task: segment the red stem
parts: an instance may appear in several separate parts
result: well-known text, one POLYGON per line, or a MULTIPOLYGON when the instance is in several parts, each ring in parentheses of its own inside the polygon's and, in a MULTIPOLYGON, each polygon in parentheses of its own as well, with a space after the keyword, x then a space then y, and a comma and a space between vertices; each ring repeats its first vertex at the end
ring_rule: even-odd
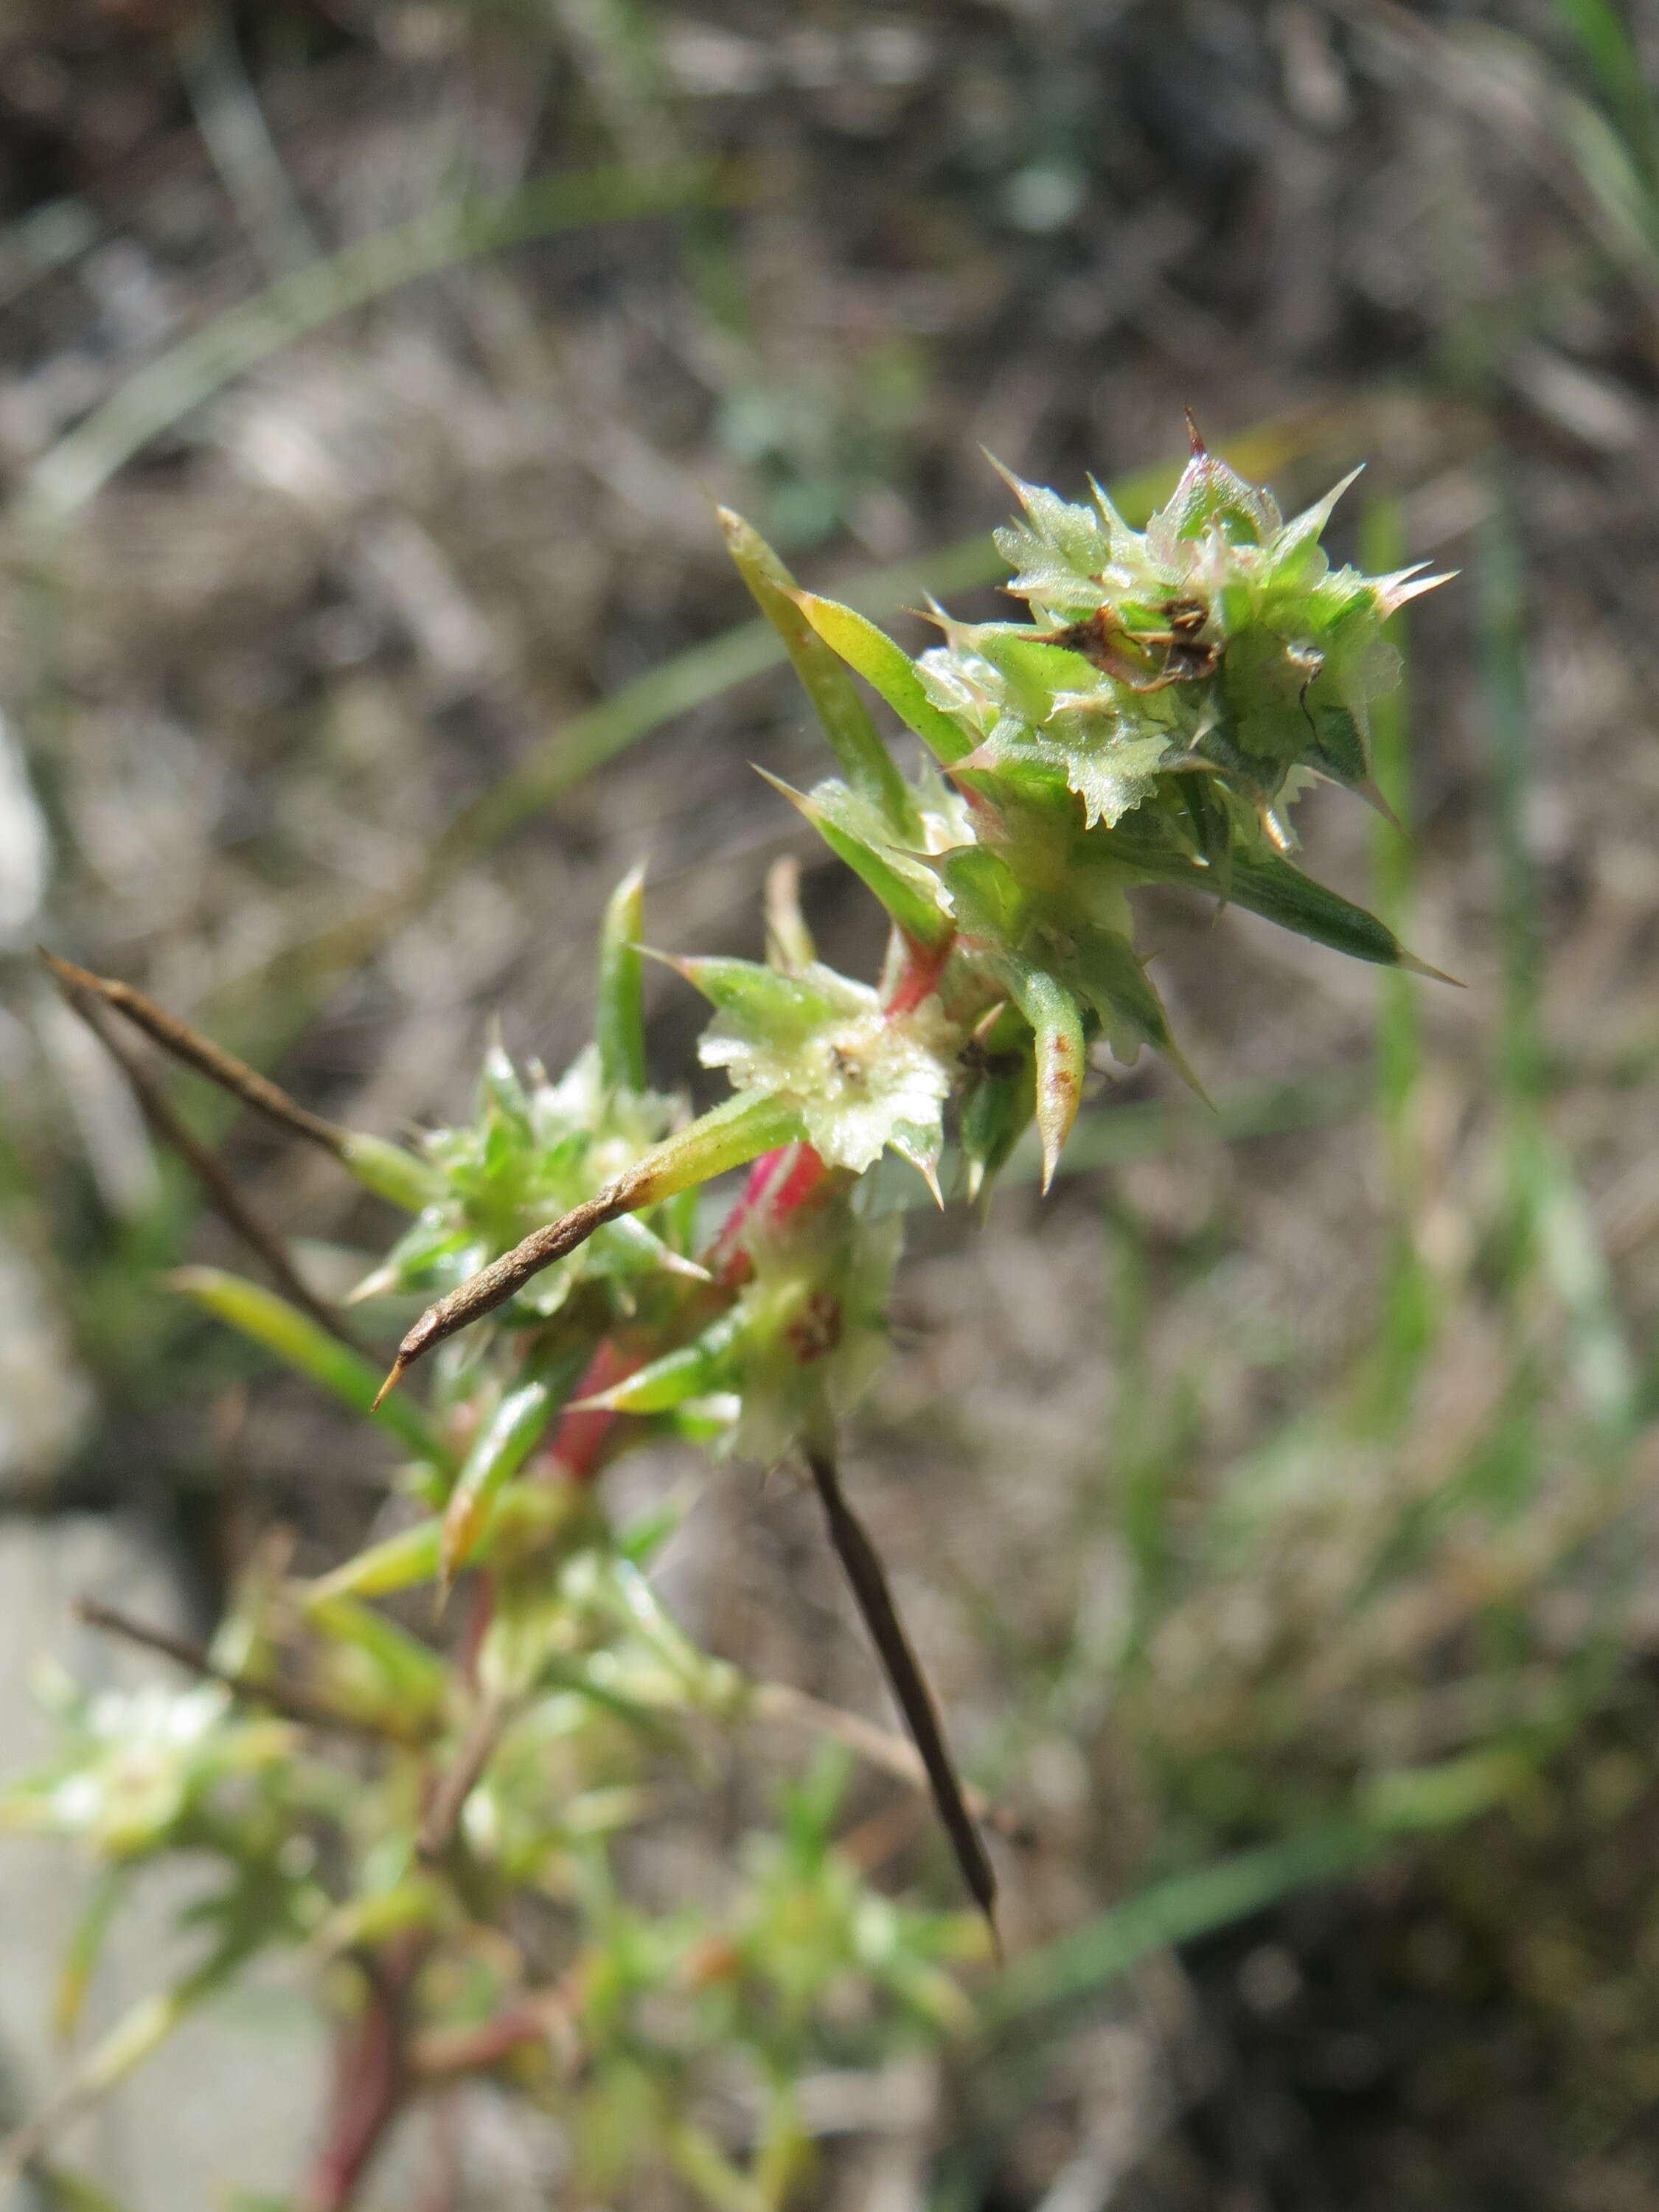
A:
MULTIPOLYGON (((575 1407, 562 1413, 545 1455, 544 1465, 549 1474, 562 1474, 576 1481, 588 1481, 597 1474, 623 1417, 607 1409, 575 1407)), ((613 1338, 600 1342, 582 1376, 575 1394, 577 1400, 596 1395, 615 1386, 646 1364, 646 1355, 638 1350, 625 1348, 613 1338)))
POLYGON ((799 1141, 762 1156, 751 1168, 743 1194, 729 1214, 708 1255, 708 1265, 723 1287, 735 1289, 746 1280, 751 1266, 744 1238, 758 1226, 781 1222, 822 1194, 832 1172, 810 1145, 799 1141))
MULTIPOLYGON (((744 1190, 708 1253, 708 1265, 720 1291, 733 1296, 753 1272, 746 1240, 759 1228, 777 1224, 825 1195, 833 1173, 811 1146, 799 1141, 764 1154, 752 1165, 744 1190)), ((562 1413, 540 1462, 546 1474, 585 1482, 592 1480, 609 1459, 628 1417, 607 1409, 575 1406, 562 1413)), ((575 1392, 578 1401, 602 1394, 647 1364, 650 1352, 611 1337, 599 1344, 575 1392)))
POLYGON ((343 2031, 337 2047, 334 2091, 328 2134, 297 2198, 297 2212, 346 2212, 406 2098, 409 2078, 404 2045, 406 2000, 420 1958, 416 1946, 407 1943, 385 1960, 363 1963, 368 1988, 362 2014, 343 2031))
POLYGON ((888 1019, 898 1018, 915 1012, 936 989, 955 945, 954 933, 933 948, 906 936, 907 963, 884 1011, 888 1019))

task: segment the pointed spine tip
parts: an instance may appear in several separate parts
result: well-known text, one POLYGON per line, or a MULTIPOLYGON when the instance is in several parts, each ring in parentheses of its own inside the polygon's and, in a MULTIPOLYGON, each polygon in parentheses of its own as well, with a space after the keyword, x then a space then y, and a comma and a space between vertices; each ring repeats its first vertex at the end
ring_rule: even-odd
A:
POLYGON ((987 447, 981 445, 980 449, 985 459, 1015 494, 1023 506, 1025 502, 1025 495, 1030 489, 1018 476, 987 447))
POLYGON ((672 955, 641 942, 631 945, 629 949, 638 953, 641 957, 668 969, 689 981, 693 980, 696 963, 695 957, 672 955))
POLYGON ((1462 980, 1421 960, 1415 956, 1402 951, 1398 962, 1398 966, 1416 975, 1460 989, 1468 988, 1462 980))
POLYGON ((1359 799, 1401 836, 1410 835, 1374 777, 1369 775, 1350 787, 1359 799))
POLYGON ((377 1411, 387 1397, 398 1383, 409 1364, 406 1355, 401 1349, 392 1367, 371 1405, 370 1411, 377 1411))
POLYGON ((1194 458, 1206 457, 1209 450, 1197 422, 1193 409, 1189 405, 1182 408, 1188 435, 1191 453, 1194 458))
POLYGON ((752 762, 749 764, 753 771, 810 820, 816 821, 818 817, 818 811, 810 794, 800 792, 759 764, 752 762))
POLYGON ((659 1263, 665 1272, 685 1279, 707 1284, 714 1279, 709 1269, 696 1260, 673 1251, 672 1248, 665 1248, 659 1263))

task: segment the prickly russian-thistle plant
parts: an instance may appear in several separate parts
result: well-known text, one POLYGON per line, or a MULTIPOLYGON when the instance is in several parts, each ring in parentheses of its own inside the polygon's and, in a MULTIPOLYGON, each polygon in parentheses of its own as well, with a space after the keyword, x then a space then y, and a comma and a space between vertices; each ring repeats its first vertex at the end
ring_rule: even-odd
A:
POLYGON ((188 1694, 125 1707, 70 1699, 60 1765, 10 1798, 9 1819, 82 1836, 113 1872, 180 1848, 216 1854, 226 1869, 207 1961, 168 2002, 177 2011, 276 1943, 303 1942, 356 1971, 341 2033, 336 2114, 304 2202, 345 2205, 391 2119, 428 2082, 512 2066, 532 2093, 568 2113, 611 2181, 643 2148, 715 2203, 781 2204, 802 2166, 792 2084, 826 2028, 820 2002, 853 1973, 867 2007, 941 2023, 960 2005, 938 1963, 962 1944, 957 1923, 896 1911, 863 1887, 828 1848, 834 1793, 804 1797, 736 1895, 724 1932, 635 1915, 615 1895, 609 1839, 649 1815, 650 1734, 664 1717, 735 1718, 781 1696, 696 1651, 656 1603, 641 1570, 662 1528, 609 1527, 592 1479, 633 1443, 666 1432, 760 1461, 804 1458, 975 1902, 992 1914, 992 1869, 875 1553, 840 1486, 835 1435, 880 1364, 902 1217, 870 1171, 891 1150, 934 1195, 981 1196, 1034 1121, 1048 1180, 1078 1110, 1090 1048, 1180 1057, 1136 946, 1130 894, 1146 883, 1183 885, 1368 961, 1415 965, 1384 926, 1296 867, 1289 805, 1315 776, 1370 794, 1365 709, 1396 673, 1382 627, 1431 578, 1333 570, 1318 543, 1339 488, 1293 521, 1196 441, 1172 500, 1137 532, 1097 488, 1092 507, 1012 480, 1025 519, 999 535, 1030 619, 965 625, 938 611, 943 641, 914 659, 854 611, 803 592, 748 525, 722 517, 732 556, 802 676, 842 772, 790 799, 887 910, 893 929, 882 975, 865 983, 819 963, 785 871, 773 880, 764 963, 708 957, 671 963, 715 1009, 701 1056, 728 1074, 732 1097, 693 1121, 647 1084, 641 1008, 641 885, 620 885, 602 930, 595 1042, 557 1082, 489 1054, 471 1125, 427 1133, 417 1155, 330 1127, 131 992, 56 963, 66 989, 127 1013, 172 1049, 319 1143, 414 1219, 360 1294, 428 1297, 381 1394, 332 1315, 199 1269, 179 1286, 388 1425, 411 1455, 404 1485, 423 1509, 408 1527, 309 1584, 258 1563, 188 1694), (745 2172, 698 2124, 698 2057, 722 2041, 751 2053, 771 2113, 745 2172), (426 1582, 444 1594, 465 1574, 471 1585, 465 1650, 447 1658, 372 1602, 426 1582), (866 682, 926 749, 908 778, 879 735, 856 678, 866 682), (388 1389, 437 1348, 425 1409, 388 1389), (556 1933, 523 1934, 519 1907, 532 1897, 557 1908, 556 1933), (747 1164, 745 1187, 722 1214, 704 1187, 747 1164), (356 1778, 317 1747, 329 1735, 357 1743, 356 1778))

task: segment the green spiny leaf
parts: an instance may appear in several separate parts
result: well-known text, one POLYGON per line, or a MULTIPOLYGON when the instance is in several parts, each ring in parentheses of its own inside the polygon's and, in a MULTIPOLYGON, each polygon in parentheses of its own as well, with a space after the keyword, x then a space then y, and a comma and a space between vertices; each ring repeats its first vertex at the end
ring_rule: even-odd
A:
POLYGON ((596 1408, 624 1413, 647 1414, 671 1410, 689 1400, 721 1388, 741 1323, 735 1311, 718 1317, 691 1343, 666 1352, 589 1401, 596 1408))
POLYGON ((817 635, 875 689, 911 730, 922 739, 940 763, 947 766, 963 758, 972 748, 972 739, 929 700, 910 656, 866 617, 842 605, 805 592, 797 594, 798 605, 817 635))
POLYGON ((966 1168, 967 1197, 971 1203, 988 1188, 1013 1152, 1018 1140, 1031 1120, 1035 1108, 1033 1063, 1029 1051, 1014 1057, 1011 1068, 994 1064, 979 1073, 963 1098, 957 1135, 966 1168))
POLYGON ((647 1088, 640 939, 642 925, 642 868, 635 867, 624 877, 607 902, 601 927, 595 1026, 602 1080, 608 1090, 641 1094, 647 1088))
POLYGON ((1004 962, 1016 1002, 1032 1027, 1036 1055, 1035 1077, 1036 1115, 1043 1156, 1042 1188, 1047 1191, 1080 1104, 1085 1059, 1083 1019, 1076 1000, 1054 975, 1027 962, 1006 958, 1004 962))
POLYGON ((803 612, 796 580, 770 546, 743 518, 723 507, 718 514, 728 549, 756 602, 780 635, 852 789, 879 808, 890 830, 903 836, 914 829, 914 811, 908 791, 857 690, 835 650, 816 631, 803 612))
POLYGON ((310 1622, 327 1639, 362 1656, 371 1666, 380 1690, 397 1703, 400 1720, 406 1723, 422 1715, 436 1713, 441 1707, 449 1681, 449 1669, 443 1657, 385 1614, 349 1595, 332 1594, 320 1598, 313 1589, 306 1607, 310 1622))
POLYGON ((1276 855, 1234 857, 1231 894, 1237 903, 1285 928, 1354 957, 1389 967, 1398 967, 1441 981, 1452 981, 1413 956, 1380 920, 1276 855))
POLYGON ((714 957, 674 959, 670 964, 740 1029, 781 1044, 804 1038, 838 1014, 835 1002, 805 980, 784 975, 763 964, 735 958, 714 957))
POLYGON ((1068 986, 1098 1014, 1112 1047, 1121 1060, 1132 1062, 1136 1047, 1143 1042, 1162 1053, 1195 1091, 1200 1089, 1172 1038, 1162 1000, 1128 939, 1116 931, 1094 927, 1077 931, 1073 954, 1064 963, 1063 972, 1068 986))
POLYGON ((817 785, 810 794, 802 794, 769 775, 766 780, 800 811, 829 847, 870 890, 898 928, 913 941, 934 950, 951 935, 954 925, 927 885, 924 872, 913 861, 907 869, 904 855, 870 838, 857 794, 833 781, 817 785))
POLYGON ((441 1566, 446 1583, 468 1563, 489 1522, 493 1504, 501 1489, 518 1474, 586 1364, 592 1348, 585 1340, 566 1346, 553 1371, 531 1379, 505 1395, 472 1445, 459 1476, 444 1518, 441 1566))
POLYGON ((1012 868, 998 854, 981 846, 964 846, 939 856, 934 865, 951 893, 960 923, 965 931, 1011 951, 1017 951, 1024 936, 1030 913, 1030 897, 1012 868))
POLYGON ((437 1170, 399 1146, 377 1137, 355 1132, 349 1133, 339 1152, 342 1162, 360 1182, 378 1195, 408 1212, 416 1213, 444 1194, 445 1182, 437 1170))
POLYGON ((795 1108, 773 1097, 738 1094, 660 1143, 628 1172, 621 1194, 629 1211, 654 1204, 802 1137, 800 1115, 795 1108))

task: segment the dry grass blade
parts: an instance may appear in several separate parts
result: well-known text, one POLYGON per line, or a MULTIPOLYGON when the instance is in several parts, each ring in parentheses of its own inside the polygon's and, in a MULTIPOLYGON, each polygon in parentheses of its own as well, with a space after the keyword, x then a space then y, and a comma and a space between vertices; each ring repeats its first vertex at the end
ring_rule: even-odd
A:
POLYGON ((240 1698, 258 1702, 285 1718, 307 1727, 376 1741, 411 1740, 393 1729, 338 1708, 301 1690, 258 1676, 247 1676, 218 1666, 204 1647, 138 1621, 101 1602, 83 1599, 74 1604, 75 1617, 84 1625, 167 1658, 202 1680, 219 1685, 240 1698))
MULTIPOLYGON (((914 1789, 926 1791, 929 1786, 928 1772, 913 1741, 892 1733, 861 1716, 835 1706, 785 1683, 767 1682, 756 1686, 753 1707, 757 1716, 838 1741, 870 1764, 914 1789)), ((963 1799, 973 1820, 1013 1844, 1029 1846, 1034 1840, 1033 1826, 1028 1815, 1014 1806, 996 1803, 971 1785, 963 1785, 963 1799)))
POLYGON ((832 1541, 925 1768, 933 1798, 965 1884, 1000 1948, 996 1918, 997 1880, 966 1800, 931 1692, 897 1612, 881 1559, 869 1535, 845 1496, 835 1456, 823 1443, 813 1442, 805 1446, 804 1456, 819 1496, 832 1541))
POLYGON ((88 503, 149 441, 294 340, 423 276, 435 275, 465 261, 562 230, 668 214, 738 197, 739 186, 699 165, 682 166, 643 179, 616 168, 537 179, 505 195, 463 196, 391 230, 356 240, 326 259, 295 268, 143 367, 33 464, 17 507, 27 522, 47 530, 59 527, 88 503))
POLYGON ((533 1232, 512 1250, 472 1276, 428 1309, 402 1340, 392 1367, 374 1402, 378 1407, 410 1366, 437 1344, 502 1304, 535 1274, 575 1249, 597 1229, 629 1209, 629 1192, 609 1188, 557 1220, 533 1232))
POLYGON ((88 970, 41 947, 40 955, 65 994, 82 994, 120 1012, 166 1051, 276 1123, 341 1158, 346 1152, 350 1133, 308 1111, 264 1075, 129 984, 88 970))
MULTIPOLYGON (((339 1342, 356 1351, 356 1341, 334 1313, 310 1289, 296 1270, 281 1238, 252 1211, 216 1158, 185 1124, 148 1068, 135 1055, 106 1018, 105 1000, 92 994, 103 981, 70 963, 43 954, 64 1000, 88 1026, 124 1072, 151 1130, 183 1160, 227 1226, 257 1255, 283 1295, 339 1342)), ((173 1020, 137 993, 130 994, 168 1024, 173 1020)), ((111 984, 107 989, 125 994, 127 987, 111 984)))

